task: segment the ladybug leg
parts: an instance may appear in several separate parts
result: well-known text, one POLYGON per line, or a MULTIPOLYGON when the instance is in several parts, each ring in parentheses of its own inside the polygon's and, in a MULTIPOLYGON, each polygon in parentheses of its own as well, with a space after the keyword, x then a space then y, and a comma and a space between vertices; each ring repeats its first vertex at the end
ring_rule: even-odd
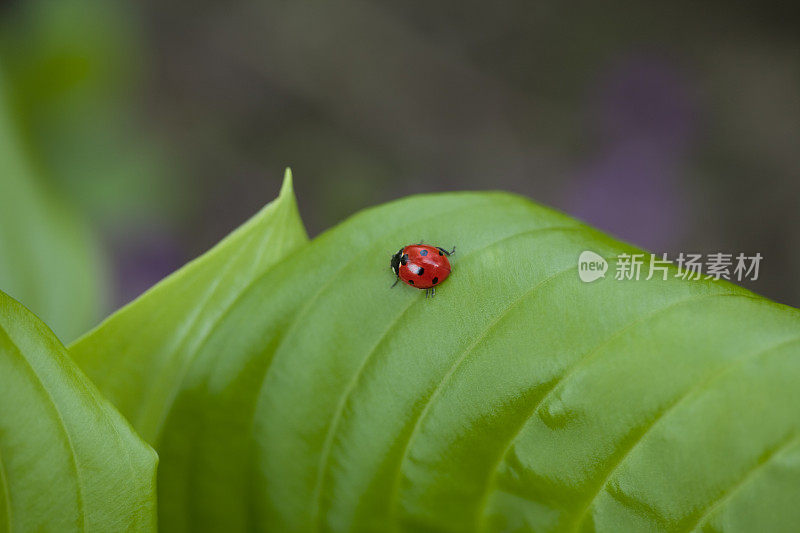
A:
POLYGON ((437 247, 437 249, 441 251, 444 255, 449 256, 455 254, 456 249, 455 246, 451 249, 453 250, 448 251, 440 247, 437 247))
POLYGON ((399 275, 393 284, 392 284, 390 288, 394 288, 399 282, 400 280, 399 275))

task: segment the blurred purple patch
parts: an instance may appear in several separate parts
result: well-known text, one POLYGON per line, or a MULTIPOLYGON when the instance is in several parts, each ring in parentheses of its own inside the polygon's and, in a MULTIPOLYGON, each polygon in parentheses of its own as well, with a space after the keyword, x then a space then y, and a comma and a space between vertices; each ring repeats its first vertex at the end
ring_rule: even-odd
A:
POLYGON ((113 306, 117 308, 133 300, 156 283, 180 267, 186 260, 180 252, 179 240, 173 236, 166 235, 163 228, 148 230, 127 231, 112 240, 112 256, 114 260, 114 291, 113 306))
POLYGON ((627 241, 658 251, 667 250, 679 240, 688 214, 688 195, 680 179, 692 138, 694 126, 693 106, 683 76, 675 69, 653 58, 627 59, 611 69, 599 89, 592 123, 589 127, 598 152, 569 187, 565 208, 572 214, 627 241))

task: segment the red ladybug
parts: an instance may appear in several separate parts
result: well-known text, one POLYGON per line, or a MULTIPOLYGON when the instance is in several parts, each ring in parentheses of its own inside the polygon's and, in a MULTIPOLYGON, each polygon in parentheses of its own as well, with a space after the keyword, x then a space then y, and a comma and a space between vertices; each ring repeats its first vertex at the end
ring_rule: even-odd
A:
POLYGON ((448 257, 456 252, 454 246, 451 252, 439 247, 430 246, 419 243, 401 248, 391 259, 391 268, 397 278, 393 287, 401 280, 412 287, 426 290, 426 297, 435 295, 435 286, 440 284, 450 275, 451 267, 448 257))

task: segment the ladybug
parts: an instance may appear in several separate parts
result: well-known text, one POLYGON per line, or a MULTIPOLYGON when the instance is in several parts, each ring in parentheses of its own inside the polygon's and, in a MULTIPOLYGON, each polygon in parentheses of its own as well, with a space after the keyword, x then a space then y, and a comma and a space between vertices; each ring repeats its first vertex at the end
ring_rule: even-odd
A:
POLYGON ((435 286, 442 283, 449 275, 451 271, 451 267, 448 257, 455 253, 455 246, 450 252, 442 248, 419 243, 405 246, 392 256, 390 264, 393 272, 397 277, 393 287, 401 280, 412 287, 426 290, 426 297, 435 296, 435 286))

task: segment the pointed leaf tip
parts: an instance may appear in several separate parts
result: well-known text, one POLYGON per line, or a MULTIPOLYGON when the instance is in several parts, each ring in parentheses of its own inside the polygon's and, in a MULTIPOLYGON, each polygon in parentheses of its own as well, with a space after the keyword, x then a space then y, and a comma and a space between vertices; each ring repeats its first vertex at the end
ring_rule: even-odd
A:
POLYGON ((249 287, 269 269, 308 241, 297 207, 292 187, 291 172, 287 171, 280 195, 203 255, 184 266, 80 339, 71 348, 73 357, 100 389, 131 422, 143 437, 151 443, 157 444, 162 428, 172 409, 172 392, 183 377, 182 369, 204 343, 206 332, 249 287), (131 368, 153 368, 153 372, 137 371, 131 376, 131 368), (123 381, 115 379, 119 375, 130 376, 123 381))
POLYGON ((293 184, 293 179, 292 172, 290 167, 286 167, 284 175, 284 179, 282 185, 279 195, 279 197, 284 197, 284 195, 294 195, 293 184))

